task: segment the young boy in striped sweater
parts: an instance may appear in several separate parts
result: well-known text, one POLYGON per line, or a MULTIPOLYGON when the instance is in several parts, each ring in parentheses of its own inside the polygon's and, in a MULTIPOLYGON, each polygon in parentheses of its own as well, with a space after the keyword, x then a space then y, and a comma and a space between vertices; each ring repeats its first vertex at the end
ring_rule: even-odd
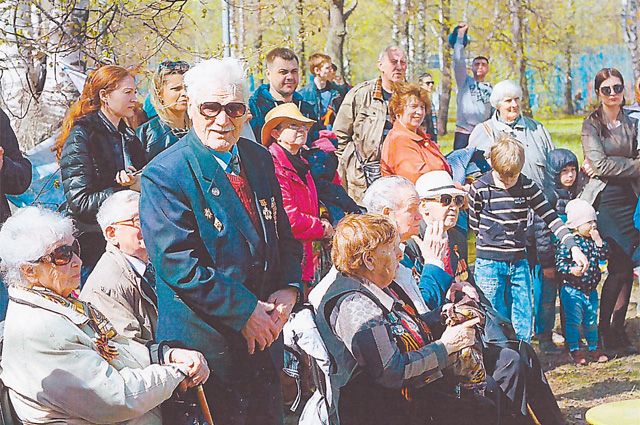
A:
POLYGON ((528 178, 520 173, 524 164, 524 148, 518 141, 507 135, 501 135, 491 149, 490 158, 493 170, 485 174, 474 182, 469 192, 470 203, 469 220, 470 227, 476 234, 476 258, 474 276, 476 284, 492 304, 495 309, 511 320, 518 338, 527 342, 531 341, 533 316, 531 277, 525 249, 526 233, 529 216, 532 212, 543 219, 556 236, 570 251, 573 259, 580 268, 587 270, 588 260, 574 241, 571 234, 551 207, 539 187, 528 178))

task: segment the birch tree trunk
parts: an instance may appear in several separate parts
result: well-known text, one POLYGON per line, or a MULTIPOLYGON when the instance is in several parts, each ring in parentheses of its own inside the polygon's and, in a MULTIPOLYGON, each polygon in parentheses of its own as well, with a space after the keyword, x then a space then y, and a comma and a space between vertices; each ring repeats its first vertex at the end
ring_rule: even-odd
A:
POLYGON ((345 69, 344 46, 347 31, 346 24, 349 17, 357 6, 358 0, 353 0, 352 4, 345 11, 345 0, 329 0, 329 28, 325 51, 332 58, 333 62, 337 67, 340 75, 345 76, 345 69))
POLYGON ((437 120, 438 134, 441 135, 447 134, 447 125, 451 95, 452 73, 451 75, 452 57, 452 51, 448 43, 448 37, 451 24, 451 0, 439 0, 439 14, 438 18, 439 28, 439 37, 438 41, 439 47, 439 54, 441 74, 440 89, 440 102, 437 120))
POLYGON ((622 19, 624 40, 630 53, 633 65, 634 73, 634 81, 640 78, 640 49, 639 36, 638 38, 640 27, 640 0, 622 0, 622 19))

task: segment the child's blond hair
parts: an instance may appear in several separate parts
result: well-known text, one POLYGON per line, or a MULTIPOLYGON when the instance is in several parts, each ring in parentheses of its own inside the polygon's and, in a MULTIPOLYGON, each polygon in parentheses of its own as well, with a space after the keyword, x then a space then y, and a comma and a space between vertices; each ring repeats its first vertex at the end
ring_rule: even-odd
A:
POLYGON ((525 160, 525 154, 523 145, 513 137, 506 134, 502 133, 493 145, 490 154, 491 167, 501 176, 511 178, 515 177, 521 173, 525 160))

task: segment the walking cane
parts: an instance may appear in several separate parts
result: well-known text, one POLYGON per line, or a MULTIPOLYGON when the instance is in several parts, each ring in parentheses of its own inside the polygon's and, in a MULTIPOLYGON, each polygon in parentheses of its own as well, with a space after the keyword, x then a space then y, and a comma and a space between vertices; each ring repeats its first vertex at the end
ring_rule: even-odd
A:
POLYGON ((209 425, 214 425, 210 410, 207 402, 202 384, 197 386, 197 396, 199 404, 203 414, 206 421, 209 425))

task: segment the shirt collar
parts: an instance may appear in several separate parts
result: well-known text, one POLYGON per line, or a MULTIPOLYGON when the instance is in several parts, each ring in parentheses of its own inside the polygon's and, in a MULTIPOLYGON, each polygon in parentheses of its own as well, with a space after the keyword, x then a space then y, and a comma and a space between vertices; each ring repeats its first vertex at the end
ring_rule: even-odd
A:
POLYGON ((134 270, 139 276, 143 276, 146 270, 147 264, 141 260, 135 257, 122 253, 134 270))
POLYGON ((207 148, 208 150, 214 157, 222 168, 226 171, 233 156, 238 154, 237 144, 234 144, 230 151, 224 152, 215 151, 211 149, 207 148))
POLYGON ((393 298, 389 295, 382 289, 373 283, 364 278, 361 278, 364 287, 376 297, 388 311, 391 311, 393 306, 395 302, 393 298))
POLYGON ((377 100, 384 101, 383 95, 382 92, 382 78, 380 77, 376 80, 373 93, 373 98, 377 100))

